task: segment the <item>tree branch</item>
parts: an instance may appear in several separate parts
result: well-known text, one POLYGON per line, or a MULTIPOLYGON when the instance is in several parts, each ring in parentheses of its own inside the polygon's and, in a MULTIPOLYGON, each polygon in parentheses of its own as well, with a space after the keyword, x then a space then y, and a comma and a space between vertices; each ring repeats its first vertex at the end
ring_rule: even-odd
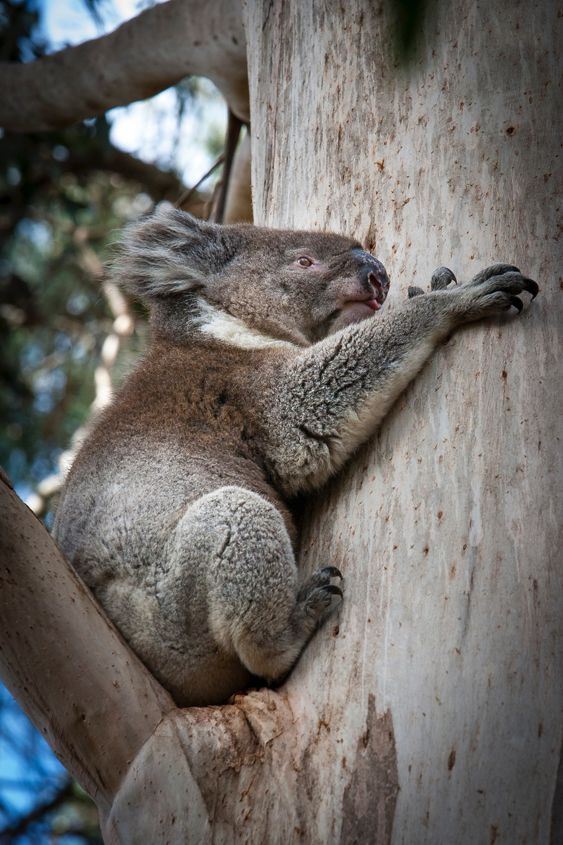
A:
POLYGON ((17 131, 43 131, 67 125, 102 113, 111 108, 149 97, 192 74, 206 76, 214 82, 225 97, 232 111, 243 120, 249 120, 245 37, 239 3, 234 0, 170 0, 146 10, 111 33, 28 63, 0 62, 0 126, 17 131))
POLYGON ((246 222, 253 222, 252 196, 251 189, 251 152, 250 133, 247 131, 235 153, 228 186, 224 221, 225 223, 246 222))
POLYGON ((187 189, 181 180, 173 171, 163 170, 153 164, 145 162, 128 153, 112 147, 100 155, 97 150, 87 154, 71 151, 68 160, 64 163, 63 168, 75 173, 97 171, 107 171, 115 173, 139 183, 156 202, 166 198, 173 203, 179 195, 187 189))
POLYGON ((114 795, 132 760, 167 712, 175 709, 172 700, 126 645, 57 548, 45 529, 7 485, 0 480, 0 669, 3 680, 70 772, 97 802, 100 809, 109 808, 114 795))

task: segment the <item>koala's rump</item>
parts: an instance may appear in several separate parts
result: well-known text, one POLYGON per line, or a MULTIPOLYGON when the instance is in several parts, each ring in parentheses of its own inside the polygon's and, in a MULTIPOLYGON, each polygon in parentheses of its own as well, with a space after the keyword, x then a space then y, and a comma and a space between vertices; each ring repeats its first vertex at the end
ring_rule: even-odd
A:
POLYGON ((224 701, 231 691, 248 685, 251 677, 235 656, 222 653, 209 630, 206 608, 206 588, 201 568, 206 562, 195 559, 175 560, 170 544, 176 527, 190 505, 207 494, 229 485, 242 486, 268 499, 283 512, 291 528, 291 520, 275 490, 269 486, 259 467, 247 459, 222 449, 218 442, 213 450, 186 449, 186 444, 173 443, 162 434, 140 448, 133 437, 123 437, 114 428, 111 438, 107 430, 95 434, 95 449, 87 442, 75 461, 58 509, 53 535, 60 547, 138 655, 182 705, 224 701), (178 562, 183 567, 181 588, 174 606, 161 600, 164 582, 178 562))

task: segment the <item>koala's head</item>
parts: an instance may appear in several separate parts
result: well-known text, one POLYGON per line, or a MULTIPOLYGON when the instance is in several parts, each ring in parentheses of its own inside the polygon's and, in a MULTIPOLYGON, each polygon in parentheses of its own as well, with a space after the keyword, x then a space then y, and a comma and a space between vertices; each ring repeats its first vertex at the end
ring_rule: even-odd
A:
POLYGON ((153 321, 159 331, 166 332, 168 324, 176 336, 180 325, 191 331, 221 313, 237 319, 250 329, 280 339, 306 346, 349 324, 373 317, 385 301, 390 283, 383 265, 351 238, 325 233, 266 229, 245 224, 221 226, 198 220, 179 210, 163 208, 126 230, 118 259, 114 267, 118 282, 149 307, 153 321))

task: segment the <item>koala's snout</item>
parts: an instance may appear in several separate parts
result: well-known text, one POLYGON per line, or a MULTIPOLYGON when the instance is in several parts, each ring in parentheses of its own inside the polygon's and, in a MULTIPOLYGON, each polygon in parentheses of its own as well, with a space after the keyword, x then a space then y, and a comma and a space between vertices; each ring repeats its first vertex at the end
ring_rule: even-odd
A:
POLYGON ((354 251, 359 262, 359 275, 362 286, 367 290, 371 289, 374 293, 374 298, 379 305, 383 304, 388 294, 390 282, 383 264, 376 258, 370 254, 361 250, 354 251))
POLYGON ((367 270, 367 281, 371 286, 375 293, 375 299, 379 304, 383 304, 387 296, 389 285, 389 281, 384 270, 384 276, 373 270, 367 270))

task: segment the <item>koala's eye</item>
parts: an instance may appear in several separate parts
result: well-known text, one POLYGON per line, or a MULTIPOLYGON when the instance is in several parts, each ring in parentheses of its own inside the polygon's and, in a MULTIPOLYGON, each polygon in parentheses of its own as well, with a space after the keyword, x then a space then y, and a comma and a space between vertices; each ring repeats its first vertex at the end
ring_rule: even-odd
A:
POLYGON ((307 268, 313 265, 313 260, 308 257, 304 256, 302 256, 298 258, 297 263, 300 267, 307 268))

